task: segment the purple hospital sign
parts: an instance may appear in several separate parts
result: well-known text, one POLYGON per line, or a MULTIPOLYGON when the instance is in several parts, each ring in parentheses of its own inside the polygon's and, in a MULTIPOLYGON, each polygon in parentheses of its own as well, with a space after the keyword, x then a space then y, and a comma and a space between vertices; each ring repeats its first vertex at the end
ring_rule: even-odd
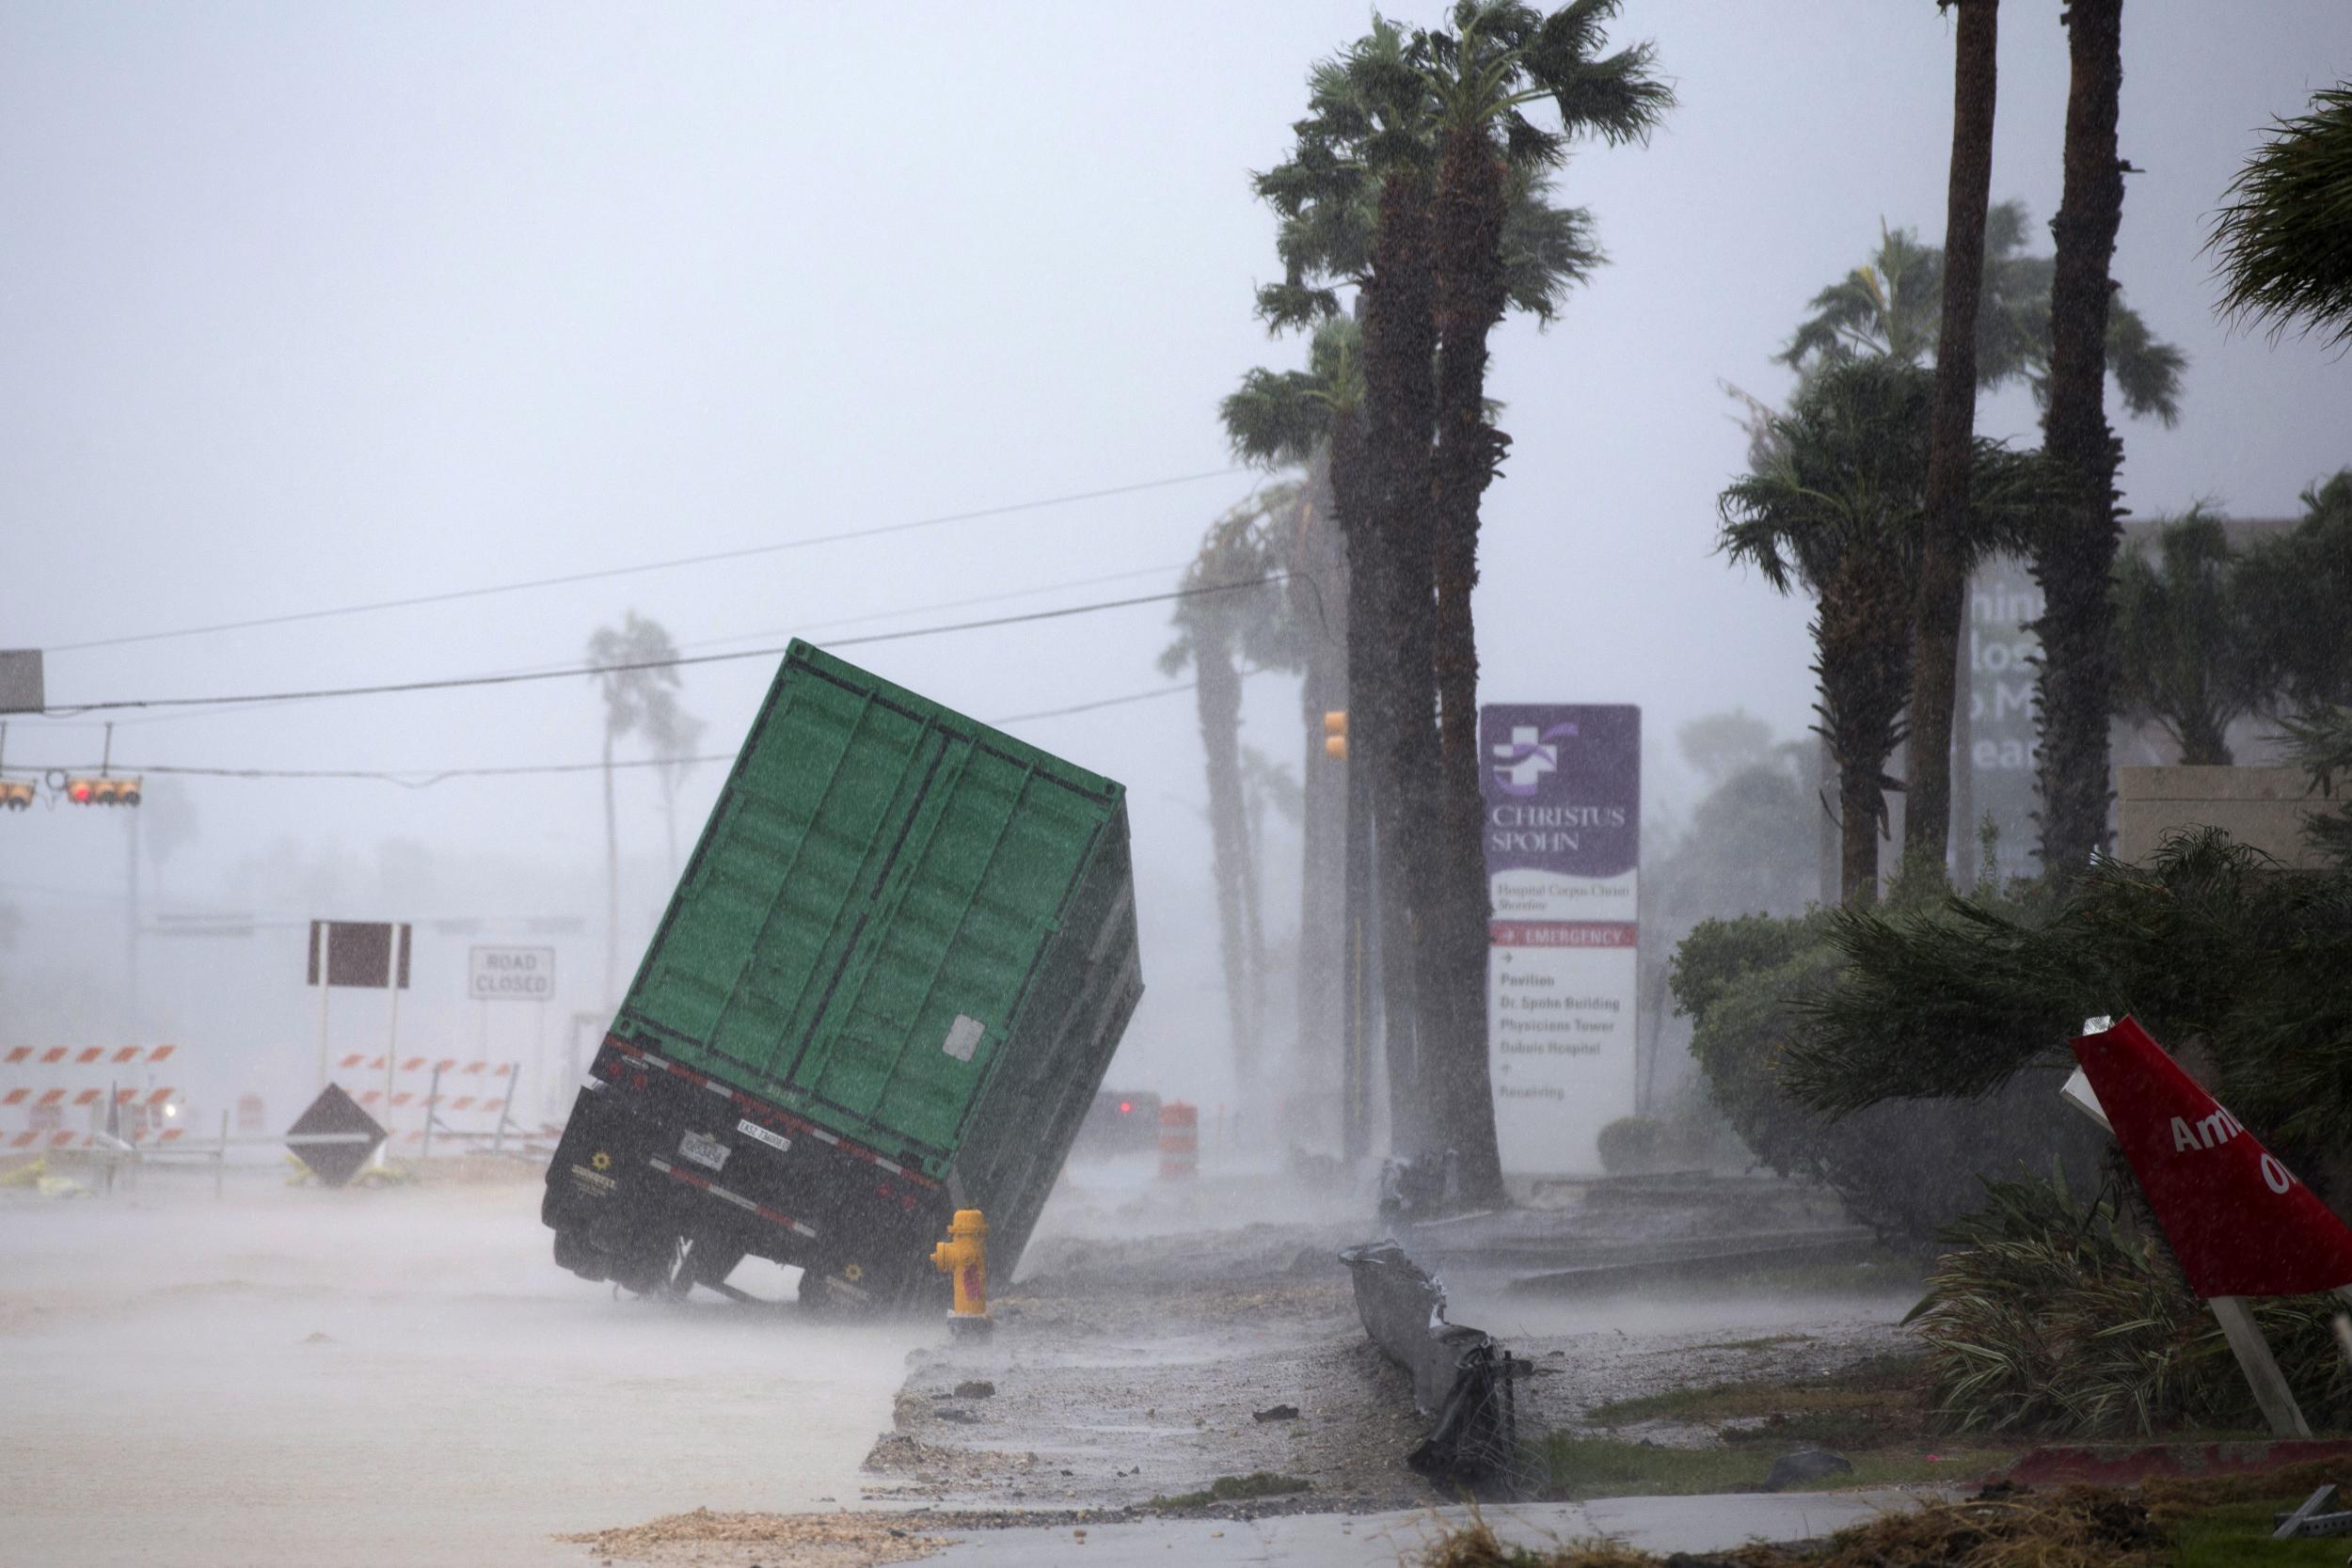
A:
POLYGON ((1491 901, 1488 1018, 1498 1133, 1506 1172, 1533 1175, 1580 1174, 1598 1169, 1597 1133, 1609 1121, 1636 1112, 1635 1020, 1637 985, 1640 794, 1640 710, 1629 705, 1497 705, 1482 708, 1480 723, 1486 854, 1491 901))
POLYGON ((1640 709, 1632 705, 1494 705, 1482 708, 1480 729, 1486 812, 1486 857, 1489 873, 1539 871, 1581 878, 1617 878, 1634 871, 1639 862, 1640 709))

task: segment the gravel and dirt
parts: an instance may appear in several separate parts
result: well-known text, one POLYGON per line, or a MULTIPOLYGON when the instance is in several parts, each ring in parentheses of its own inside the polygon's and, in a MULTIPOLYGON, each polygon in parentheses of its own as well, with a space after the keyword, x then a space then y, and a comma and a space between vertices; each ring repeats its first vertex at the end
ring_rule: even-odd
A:
MULTIPOLYGON (((1212 1506, 1235 1517, 1291 1511, 1369 1512, 1451 1500, 1403 1461, 1427 1424, 1413 1412, 1409 1381, 1366 1339, 1339 1250, 1381 1232, 1343 1197, 1294 1192, 1265 1176, 1169 1193, 1079 1166, 1058 1195, 1013 1284, 996 1298, 997 1331, 986 1341, 936 1342, 914 1353, 888 1435, 868 1454, 869 1497, 897 1504, 1132 1512, 1231 1477, 1267 1472, 1307 1483, 1296 1493, 1212 1506), (1203 1216, 1275 1212, 1286 1217, 1222 1228, 1200 1225, 1203 1216), (957 1391, 981 1382, 992 1388, 983 1398, 957 1391)), ((1643 1292, 1555 1297, 1512 1294, 1508 1282, 1544 1262, 1600 1245, 1635 1249, 1644 1232, 1679 1238, 1756 1227, 1760 1204, 1779 1206, 1776 1225, 1819 1223, 1800 1210, 1819 1200, 1752 1183, 1724 1183, 1665 1203, 1554 1193, 1549 1215, 1515 1213, 1500 1268, 1461 1241, 1407 1238, 1408 1248, 1446 1255, 1453 1319, 1490 1330, 1533 1366, 1518 1393, 1521 1430, 1589 1430, 1594 1407, 1680 1386, 1835 1373, 1904 1348, 1897 1320, 1916 1295, 1912 1278, 1866 1264, 1643 1292)), ((1669 1445, 1713 1444, 1716 1432, 1660 1420, 1628 1430, 1630 1437, 1669 1445)))

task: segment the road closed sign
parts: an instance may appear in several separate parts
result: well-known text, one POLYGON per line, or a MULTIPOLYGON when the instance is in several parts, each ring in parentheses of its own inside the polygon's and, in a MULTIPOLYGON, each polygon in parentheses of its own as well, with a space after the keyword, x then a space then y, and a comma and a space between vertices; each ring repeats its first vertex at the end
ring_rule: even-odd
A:
POLYGON ((478 1001, 520 1000, 545 1003, 552 998, 554 990, 555 948, 531 946, 476 946, 470 949, 469 997, 478 1001))

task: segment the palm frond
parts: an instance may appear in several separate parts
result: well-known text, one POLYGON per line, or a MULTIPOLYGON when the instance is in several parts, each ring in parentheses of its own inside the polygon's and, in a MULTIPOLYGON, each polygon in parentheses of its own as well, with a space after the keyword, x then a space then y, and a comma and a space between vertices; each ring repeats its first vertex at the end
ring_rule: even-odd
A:
POLYGON ((2248 325, 2267 324, 2274 337, 2296 325, 2333 343, 2352 341, 2352 83, 2317 92, 2307 114, 2277 122, 2229 188, 2230 202, 2217 218, 2208 247, 2218 253, 2223 313, 2248 325))

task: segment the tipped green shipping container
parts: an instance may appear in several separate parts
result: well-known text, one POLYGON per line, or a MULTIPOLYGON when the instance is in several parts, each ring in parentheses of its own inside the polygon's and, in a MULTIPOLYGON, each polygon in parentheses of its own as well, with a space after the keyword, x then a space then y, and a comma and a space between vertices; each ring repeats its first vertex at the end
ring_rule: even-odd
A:
POLYGON ((1009 1271, 1025 1242, 1141 991, 1123 786, 795 641, 762 705, 614 1022, 549 1171, 547 1213, 561 1261, 591 1276, 682 1288, 755 1251, 864 1293, 923 1294, 923 1261, 952 1209, 977 1206, 989 1216, 993 1267, 1009 1271))

